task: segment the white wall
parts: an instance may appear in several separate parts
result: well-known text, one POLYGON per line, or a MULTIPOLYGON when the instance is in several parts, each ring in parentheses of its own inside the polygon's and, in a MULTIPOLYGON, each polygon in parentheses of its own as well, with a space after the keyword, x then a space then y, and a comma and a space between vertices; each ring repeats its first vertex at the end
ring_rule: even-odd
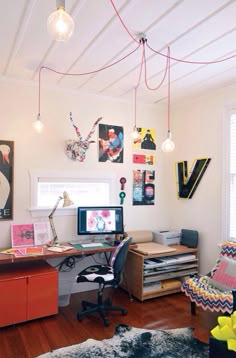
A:
MULTIPOLYGON (((126 193, 124 208, 126 230, 143 229, 160 229, 167 228, 169 224, 168 205, 166 198, 166 191, 164 185, 165 179, 162 168, 163 155, 160 151, 160 143, 166 134, 166 126, 165 113, 156 107, 144 106, 138 103, 137 126, 156 128, 158 147, 156 154, 157 160, 155 166, 139 166, 132 163, 131 133, 134 125, 134 104, 117 101, 105 98, 86 95, 79 95, 73 92, 65 92, 53 89, 41 88, 41 117, 45 126, 42 134, 35 133, 33 129, 32 124, 37 115, 38 109, 37 87, 29 86, 22 84, 5 83, 1 82, 0 87, 1 105, 0 109, 1 125, 1 139, 11 140, 15 141, 14 186, 14 221, 0 221, 0 247, 10 247, 10 224, 31 223, 45 219, 32 218, 29 209, 31 205, 30 190, 30 178, 29 171, 34 169, 74 171, 85 170, 112 171, 117 177, 116 183, 117 203, 119 205, 120 177, 125 176, 127 180, 125 189, 126 193), (87 135, 96 119, 102 115, 103 119, 101 123, 119 125, 123 126, 125 136, 124 163, 98 163, 98 156, 97 129, 92 137, 96 142, 90 146, 84 163, 71 161, 65 154, 65 140, 77 138, 69 119, 69 111, 72 111, 74 120, 83 136, 87 135), (132 206, 132 169, 155 169, 157 178, 156 183, 156 206, 132 206)), ((54 216, 54 223, 60 241, 69 241, 76 233, 76 216, 54 216)))
MULTIPOLYGON (((37 88, 27 86, 23 84, 2 83, 0 85, 0 97, 1 139, 14 140, 15 144, 14 189, 14 221, 0 221, 0 247, 10 247, 10 224, 15 223, 30 223, 35 221, 29 213, 30 203, 30 181, 29 170, 35 169, 74 170, 112 170, 117 177, 117 204, 119 204, 118 194, 120 189, 119 178, 124 175, 127 179, 125 203, 124 207, 126 230, 141 229, 177 229, 186 228, 198 230, 200 235, 200 272, 205 273, 212 267, 219 253, 218 244, 223 241, 222 231, 222 123, 226 109, 235 106, 234 94, 236 89, 233 85, 198 99, 193 102, 187 102, 171 111, 171 127, 176 149, 173 153, 165 154, 160 151, 160 145, 166 135, 166 112, 160 108, 138 105, 137 118, 137 125, 144 127, 155 127, 157 135, 158 147, 156 154, 158 163, 151 169, 156 169, 156 206, 132 206, 132 170, 136 168, 141 169, 148 168, 132 164, 132 153, 130 137, 133 128, 134 108, 133 103, 127 103, 98 97, 42 88, 41 99, 41 115, 45 125, 44 132, 40 135, 35 133, 31 126, 37 114, 37 88), (87 154, 87 158, 84 163, 74 162, 68 159, 64 151, 64 141, 76 137, 69 120, 70 110, 82 134, 86 135, 99 115, 104 117, 102 123, 124 126, 125 141, 124 163, 98 163, 98 144, 92 144, 87 154), (178 199, 176 192, 176 181, 174 167, 176 161, 187 160, 190 166, 193 159, 207 157, 212 159, 192 199, 178 199)), ((75 216, 69 217, 55 217, 54 221, 57 229, 57 233, 61 241, 66 241, 75 234, 76 226, 75 216)), ((97 130, 93 138, 97 141, 97 130)))
POLYGON ((165 157, 165 169, 168 179, 167 185, 169 188, 168 199, 171 204, 170 221, 173 227, 178 228, 195 229, 199 231, 200 269, 201 273, 206 273, 212 268, 219 253, 219 249, 218 244, 227 239, 222 236, 222 218, 224 214, 222 204, 222 183, 223 121, 225 120, 227 111, 236 105, 235 94, 236 86, 230 86, 190 102, 186 102, 180 107, 174 109, 172 117, 172 126, 173 138, 176 145, 176 149, 171 155, 169 160, 165 157), (174 163, 178 161, 188 160, 188 170, 195 158, 212 158, 210 163, 199 185, 191 199, 177 199, 175 184, 174 163))

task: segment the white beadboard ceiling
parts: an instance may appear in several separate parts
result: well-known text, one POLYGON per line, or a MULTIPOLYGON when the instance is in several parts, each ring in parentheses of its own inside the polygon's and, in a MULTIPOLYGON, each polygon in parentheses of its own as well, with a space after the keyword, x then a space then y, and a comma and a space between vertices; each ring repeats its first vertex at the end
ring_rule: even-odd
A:
MULTIPOLYGON (((0 81, 25 81, 37 85, 40 66, 45 66, 64 73, 83 73, 99 69, 112 63, 125 56, 137 47, 136 43, 121 24, 109 0, 66 0, 66 10, 73 17, 75 24, 74 34, 67 43, 53 41, 47 31, 47 17, 56 9, 56 0, 0 0, 1 9, 0 16, 1 37, 0 42, 0 81)), ((236 54, 236 0, 112 0, 130 34, 139 40, 141 34, 145 34, 149 47, 165 54, 169 45, 171 57, 197 62, 216 61, 236 54)), ((138 50, 118 64, 95 74, 76 76, 62 76, 47 70, 41 70, 41 85, 63 88, 75 91, 90 93, 132 101, 134 97, 134 89, 138 82, 142 56, 142 45, 138 50)), ((171 99, 174 103, 236 82, 236 56, 227 61, 214 64, 188 64, 171 60, 171 99)), ((146 47, 146 70, 149 87, 157 87, 164 75, 166 59, 146 47)), ((159 90, 148 90, 145 85, 143 68, 141 80, 137 92, 137 100, 153 105, 167 98, 167 78, 159 90)))

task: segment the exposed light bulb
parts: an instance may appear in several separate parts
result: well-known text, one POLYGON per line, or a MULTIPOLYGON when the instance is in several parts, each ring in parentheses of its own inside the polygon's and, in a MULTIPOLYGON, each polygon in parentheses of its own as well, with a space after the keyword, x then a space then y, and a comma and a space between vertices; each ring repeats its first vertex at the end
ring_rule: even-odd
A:
POLYGON ((135 125, 132 133, 132 137, 135 141, 136 140, 140 138, 140 133, 138 131, 136 126, 135 125))
POLYGON ((49 34, 57 41, 67 41, 72 35, 74 28, 74 22, 70 15, 65 11, 65 1, 59 1, 58 3, 57 10, 55 11, 48 17, 47 26, 49 34))
POLYGON ((175 149, 175 145, 173 141, 171 139, 171 133, 172 132, 168 131, 168 135, 167 139, 163 142, 161 148, 163 152, 171 152, 175 149))
POLYGON ((36 120, 33 124, 34 129, 39 133, 41 133, 43 129, 43 124, 40 117, 40 114, 38 114, 36 120))

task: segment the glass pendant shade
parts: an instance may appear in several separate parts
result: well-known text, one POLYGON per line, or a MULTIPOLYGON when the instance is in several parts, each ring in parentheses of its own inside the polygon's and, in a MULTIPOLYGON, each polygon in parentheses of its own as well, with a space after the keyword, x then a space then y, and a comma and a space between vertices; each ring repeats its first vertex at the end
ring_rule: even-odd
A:
POLYGON ((39 133, 41 133, 43 129, 43 124, 41 120, 39 113, 38 115, 35 122, 33 124, 34 129, 39 133))
POLYGON ((136 140, 140 138, 140 133, 138 131, 136 126, 135 126, 132 133, 132 137, 135 141, 136 140))
POLYGON ((51 35, 54 40, 59 41, 67 41, 72 35, 74 28, 74 22, 70 15, 66 12, 64 7, 63 6, 59 6, 56 11, 55 11, 48 17, 47 26, 49 34, 51 35))
POLYGON ((171 139, 171 135, 170 131, 168 131, 168 135, 167 139, 163 142, 161 147, 163 152, 171 152, 175 149, 175 145, 174 143, 171 139))

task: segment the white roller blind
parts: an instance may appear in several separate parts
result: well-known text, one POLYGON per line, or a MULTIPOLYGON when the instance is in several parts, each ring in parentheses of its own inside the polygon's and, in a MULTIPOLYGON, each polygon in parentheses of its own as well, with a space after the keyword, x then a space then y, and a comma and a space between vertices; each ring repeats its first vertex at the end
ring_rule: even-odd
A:
POLYGON ((231 115, 230 128, 230 238, 234 240, 235 242, 236 238, 236 114, 231 115))

